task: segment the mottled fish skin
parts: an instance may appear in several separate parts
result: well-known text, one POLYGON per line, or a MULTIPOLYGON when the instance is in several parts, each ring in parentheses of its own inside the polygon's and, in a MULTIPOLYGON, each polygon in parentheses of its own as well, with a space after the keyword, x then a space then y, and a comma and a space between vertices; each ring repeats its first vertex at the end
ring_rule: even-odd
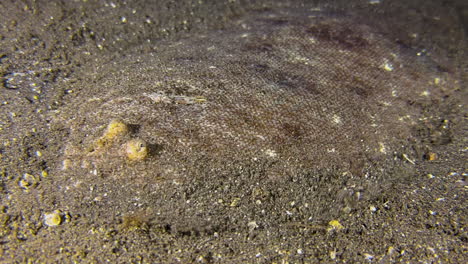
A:
MULTIPOLYGON (((72 134, 70 142, 76 142, 86 130, 89 135, 96 134, 96 129, 115 117, 139 126, 139 136, 149 142, 164 146, 165 152, 161 155, 154 156, 155 162, 151 171, 160 171, 159 163, 175 161, 182 167, 201 157, 211 160, 250 160, 261 159, 276 161, 280 166, 305 167, 317 169, 336 168, 362 176, 364 168, 379 160, 390 159, 409 148, 408 142, 415 141, 411 131, 423 116, 421 109, 426 105, 432 104, 455 89, 457 84, 453 76, 439 72, 431 63, 405 51, 396 43, 387 39, 367 25, 353 21, 350 17, 332 15, 314 10, 283 9, 278 11, 257 12, 238 20, 232 28, 200 35, 195 34, 184 40, 161 42, 152 53, 127 57, 118 62, 119 68, 91 74, 89 78, 100 87, 92 100, 72 102, 63 115, 76 117, 69 124, 77 134, 72 134), (85 109, 96 109, 90 113, 85 109)), ((107 167, 114 166, 112 162, 104 162, 107 167)))

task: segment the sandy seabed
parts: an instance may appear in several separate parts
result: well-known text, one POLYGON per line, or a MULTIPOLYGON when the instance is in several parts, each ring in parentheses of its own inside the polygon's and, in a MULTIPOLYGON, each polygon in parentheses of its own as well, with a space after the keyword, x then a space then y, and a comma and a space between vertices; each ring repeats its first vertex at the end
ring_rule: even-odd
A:
POLYGON ((467 253, 466 118, 466 61, 467 5, 460 1, 264 1, 11 1, 0 2, 0 261, 7 263, 390 263, 463 263, 467 253))

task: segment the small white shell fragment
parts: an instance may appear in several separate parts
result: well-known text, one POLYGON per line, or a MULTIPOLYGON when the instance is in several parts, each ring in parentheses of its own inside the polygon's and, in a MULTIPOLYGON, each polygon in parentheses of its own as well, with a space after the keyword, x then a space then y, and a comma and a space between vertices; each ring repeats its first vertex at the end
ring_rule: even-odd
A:
POLYGON ((367 261, 372 261, 374 258, 374 256, 370 254, 366 253, 365 252, 364 256, 367 261))
POLYGON ((55 211, 53 212, 44 214, 44 223, 46 226, 53 227, 60 225, 62 221, 62 219, 61 215, 59 211, 55 211))

